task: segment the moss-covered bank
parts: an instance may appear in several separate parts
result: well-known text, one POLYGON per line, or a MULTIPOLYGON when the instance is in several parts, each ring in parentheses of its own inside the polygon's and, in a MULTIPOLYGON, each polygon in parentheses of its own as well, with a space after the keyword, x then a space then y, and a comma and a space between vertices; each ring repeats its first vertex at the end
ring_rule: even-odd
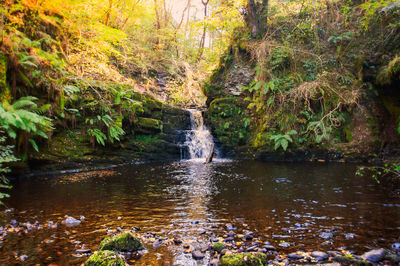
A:
POLYGON ((231 47, 222 58, 219 65, 203 88, 208 103, 207 120, 222 150, 234 156, 279 160, 327 160, 346 161, 372 160, 380 154, 397 154, 399 140, 399 117, 400 95, 396 89, 400 83, 400 70, 399 65, 400 43, 398 39, 400 27, 396 22, 400 16, 400 7, 394 4, 379 8, 372 13, 363 13, 368 6, 355 3, 340 3, 333 5, 327 2, 315 9, 305 7, 299 11, 300 15, 287 12, 279 7, 271 6, 272 13, 269 18, 269 32, 264 40, 252 40, 242 33, 235 38, 231 47), (347 7, 361 12, 345 13, 347 7), (327 20, 335 21, 337 27, 332 28, 327 20), (368 18, 368 26, 364 24, 368 18))

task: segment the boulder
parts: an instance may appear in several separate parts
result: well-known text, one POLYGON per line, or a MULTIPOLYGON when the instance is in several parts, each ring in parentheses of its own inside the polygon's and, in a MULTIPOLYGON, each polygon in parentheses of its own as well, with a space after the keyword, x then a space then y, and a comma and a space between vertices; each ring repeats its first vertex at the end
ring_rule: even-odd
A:
POLYGON ((101 241, 100 245, 99 250, 104 251, 104 250, 123 251, 135 252, 144 249, 144 248, 140 240, 133 233, 129 232, 127 233, 118 234, 112 237, 107 237, 101 241))

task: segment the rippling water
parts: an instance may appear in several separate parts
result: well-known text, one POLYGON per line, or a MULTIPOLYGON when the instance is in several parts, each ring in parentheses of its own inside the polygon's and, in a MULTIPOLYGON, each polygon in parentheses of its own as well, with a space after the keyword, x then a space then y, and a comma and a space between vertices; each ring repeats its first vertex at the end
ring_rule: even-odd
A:
MULTIPOLYGON (((217 236, 223 234, 227 223, 231 223, 239 232, 244 229, 251 230, 263 241, 267 241, 276 246, 284 240, 292 245, 287 248, 281 248, 281 253, 302 250, 334 250, 340 248, 361 252, 374 247, 389 247, 400 238, 400 200, 391 198, 370 178, 355 176, 356 164, 270 163, 250 161, 230 161, 218 160, 211 164, 191 160, 183 162, 146 164, 122 167, 109 170, 65 175, 38 176, 16 182, 6 206, 16 210, 0 216, 3 225, 15 218, 18 222, 37 221, 44 225, 50 220, 60 224, 54 229, 32 230, 26 234, 8 233, 0 247, 0 264, 14 264, 22 254, 29 256, 24 263, 29 264, 39 263, 78 264, 85 260, 74 257, 76 249, 81 248, 73 242, 78 241, 95 251, 100 241, 107 235, 107 230, 116 228, 129 229, 133 226, 141 227, 141 232, 155 232, 159 235, 170 239, 178 237, 187 242, 208 241, 207 235, 198 235, 203 230, 214 232, 217 236), (82 215, 86 217, 80 225, 69 228, 59 223, 66 214, 78 218, 82 215), (333 238, 328 240, 320 237, 323 232, 333 232, 333 238)), ((164 245, 154 249, 150 244, 149 252, 136 262, 140 265, 150 263, 159 264, 188 263, 190 255, 183 255, 181 248, 174 245, 164 245)))

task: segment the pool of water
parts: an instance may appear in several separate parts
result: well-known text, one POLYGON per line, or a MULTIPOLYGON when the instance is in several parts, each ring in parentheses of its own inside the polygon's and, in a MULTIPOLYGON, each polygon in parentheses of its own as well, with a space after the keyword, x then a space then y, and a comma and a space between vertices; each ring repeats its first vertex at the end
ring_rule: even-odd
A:
POLYGON ((26 232, 8 232, 0 245, 0 265, 20 263, 21 255, 25 255, 23 264, 81 264, 85 259, 76 256, 76 250, 83 246, 96 251, 101 240, 119 226, 124 231, 139 226, 141 235, 152 231, 165 240, 159 248, 147 243, 148 253, 136 261, 137 265, 157 264, 207 264, 207 259, 195 262, 190 260, 190 256, 183 253, 183 247, 172 244, 171 239, 178 238, 193 245, 209 241, 210 235, 217 237, 226 234, 226 224, 232 224, 239 233, 245 230, 253 231, 258 239, 278 247, 281 242, 290 243, 289 247, 280 247, 280 252, 286 253, 301 250, 319 250, 323 251, 345 249, 359 253, 375 247, 389 248, 392 243, 400 241, 400 199, 390 197, 371 178, 355 176, 357 165, 328 163, 272 163, 252 161, 238 161, 218 160, 210 164, 205 164, 201 161, 186 161, 170 163, 154 163, 125 166, 107 170, 60 175, 47 175, 22 178, 15 182, 7 207, 14 208, 12 212, 0 214, 0 225, 7 225, 12 218, 21 223, 38 221, 45 228, 26 232), (85 218, 79 226, 68 227, 61 223, 66 215, 85 218), (49 221, 59 224, 56 228, 46 228, 49 221), (332 233, 332 238, 325 239, 324 233, 332 233))

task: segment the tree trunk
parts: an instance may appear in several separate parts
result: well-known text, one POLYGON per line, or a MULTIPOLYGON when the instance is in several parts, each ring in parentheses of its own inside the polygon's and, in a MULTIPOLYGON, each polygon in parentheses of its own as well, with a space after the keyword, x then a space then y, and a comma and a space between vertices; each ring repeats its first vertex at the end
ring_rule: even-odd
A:
MULTIPOLYGON (((196 61, 200 61, 201 60, 204 49, 205 44, 206 32, 206 25, 204 25, 203 29, 203 33, 200 41, 199 50, 198 60, 196 61)), ((204 20, 206 19, 207 15, 207 8, 209 1, 210 0, 203 1, 205 0, 202 0, 202 4, 204 5, 204 20)))
POLYGON ((255 0, 248 0, 245 16, 246 23, 250 31, 252 38, 257 39, 263 39, 267 31, 268 6, 268 0, 262 0, 262 2, 258 2, 255 0))

